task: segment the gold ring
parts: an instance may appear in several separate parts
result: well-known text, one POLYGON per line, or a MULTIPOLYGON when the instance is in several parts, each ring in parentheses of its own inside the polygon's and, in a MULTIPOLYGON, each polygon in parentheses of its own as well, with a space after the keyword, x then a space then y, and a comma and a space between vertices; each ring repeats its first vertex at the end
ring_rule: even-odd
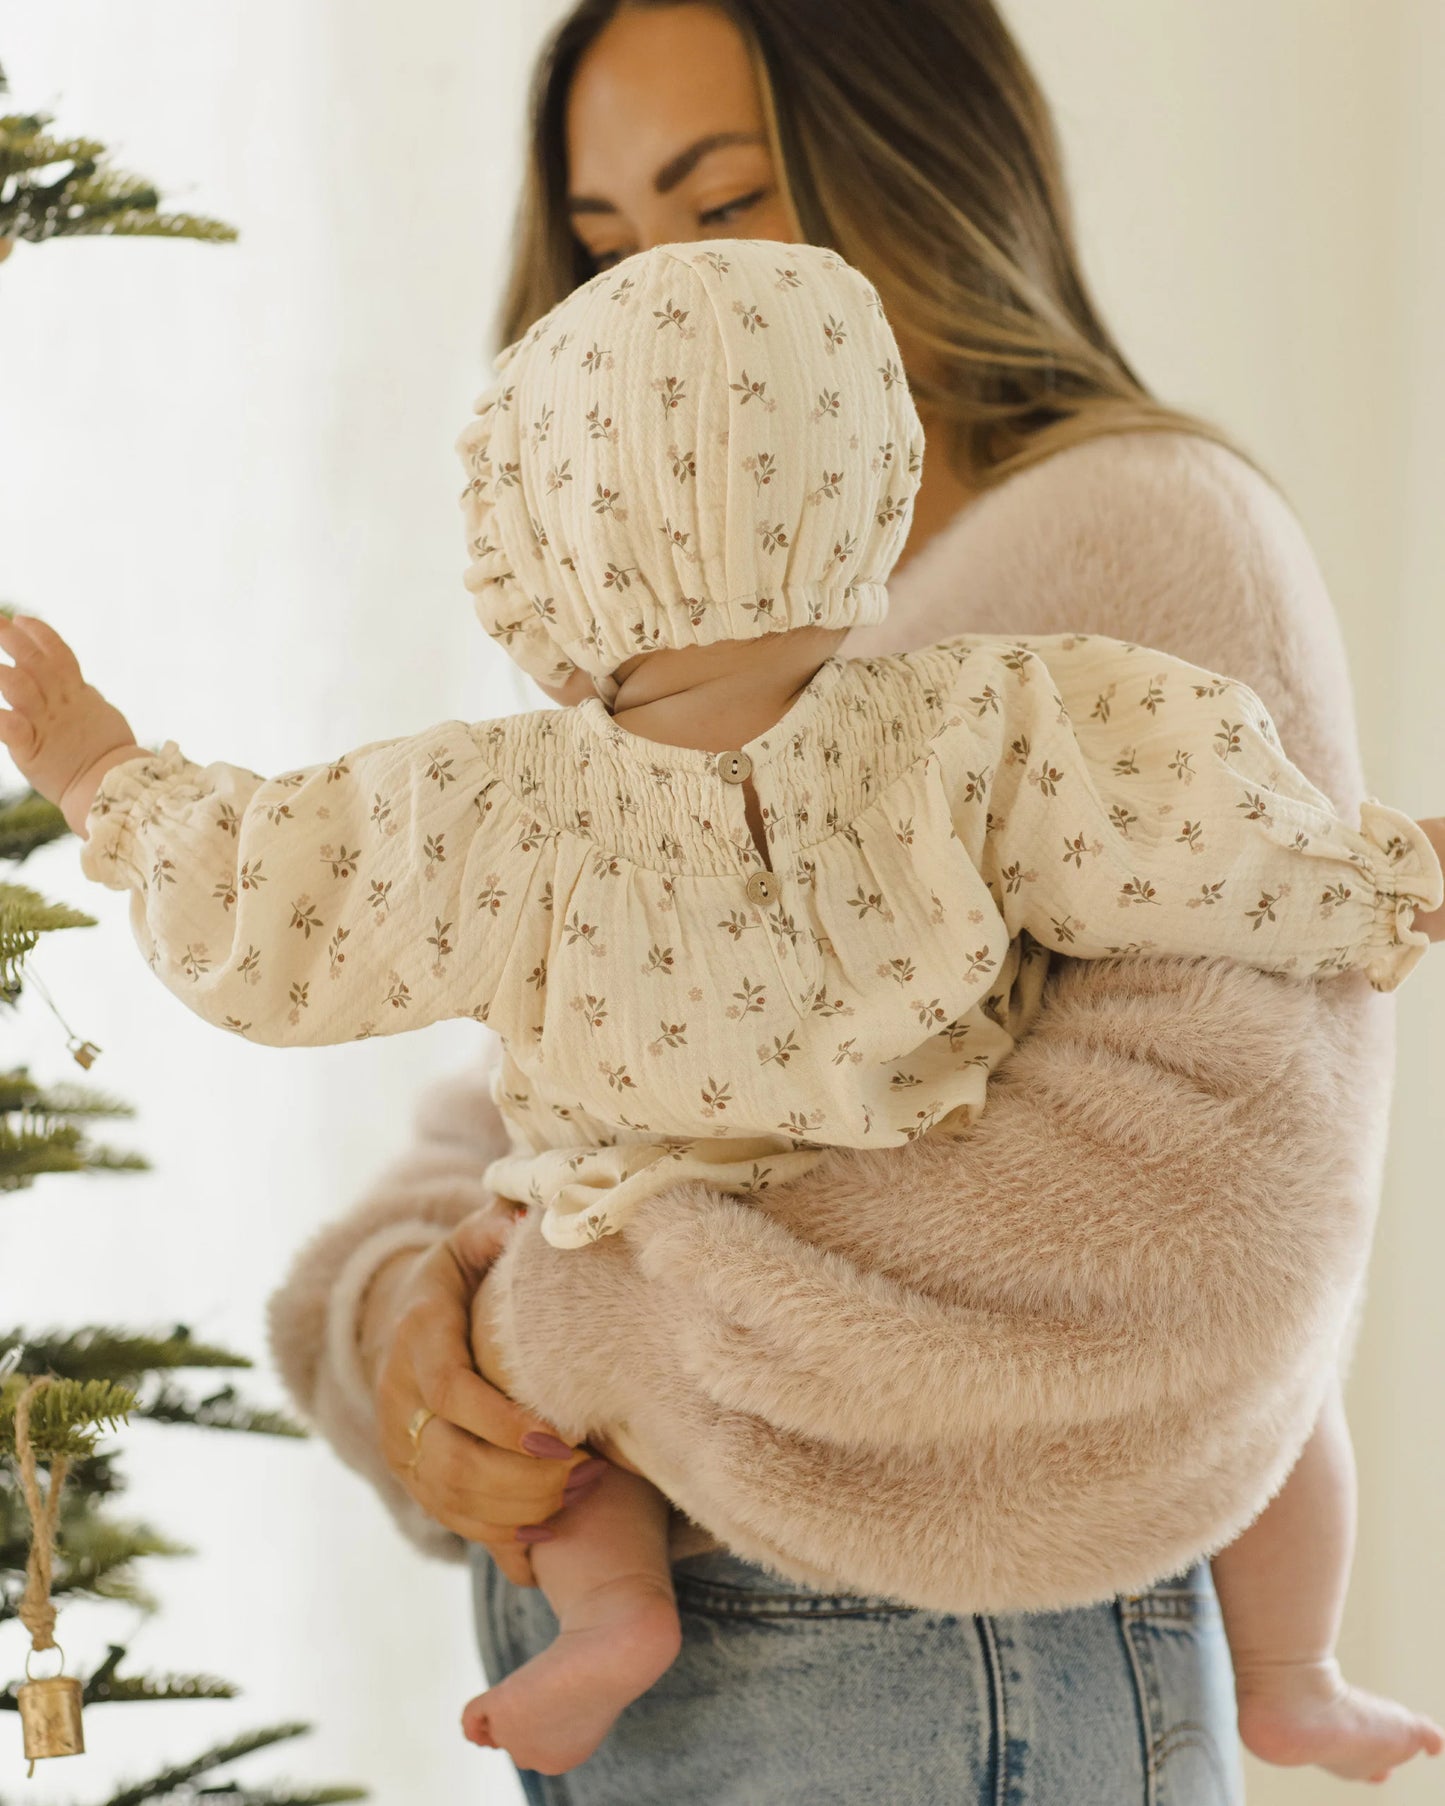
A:
POLYGON ((413 1471, 418 1467, 420 1456, 420 1437, 427 1423, 438 1414, 426 1406, 420 1406, 413 1415, 408 1427, 408 1435, 412 1442, 414 1450, 413 1456, 403 1466, 402 1471, 413 1471))

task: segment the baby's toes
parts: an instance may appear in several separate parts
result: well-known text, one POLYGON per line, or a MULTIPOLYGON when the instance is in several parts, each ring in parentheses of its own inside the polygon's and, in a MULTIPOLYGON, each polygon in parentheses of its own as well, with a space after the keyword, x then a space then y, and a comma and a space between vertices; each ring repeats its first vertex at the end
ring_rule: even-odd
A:
POLYGON ((461 1723, 464 1735, 472 1742, 484 1747, 497 1747, 489 1726, 485 1694, 475 1697, 464 1706, 461 1716, 461 1723))

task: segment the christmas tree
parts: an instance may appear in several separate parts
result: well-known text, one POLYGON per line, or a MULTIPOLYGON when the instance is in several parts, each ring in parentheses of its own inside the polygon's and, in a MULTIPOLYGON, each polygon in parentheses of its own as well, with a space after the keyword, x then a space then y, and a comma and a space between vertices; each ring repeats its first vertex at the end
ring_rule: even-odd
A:
MULTIPOLYGON (((108 168, 103 144, 86 138, 61 139, 49 136, 45 129, 53 121, 48 114, 0 116, 0 262, 17 239, 37 242, 57 236, 112 235, 184 237, 215 242, 235 240, 236 229, 217 221, 183 214, 160 214, 158 193, 149 182, 108 168)), ((9 92, 0 69, 0 93, 9 92)))
MULTIPOLYGON (((0 1327, 0 1625, 20 1618, 40 1651, 53 1649, 54 1607, 75 1599, 116 1602, 149 1614, 158 1608, 139 1577, 143 1561, 192 1553, 151 1526, 115 1514, 125 1485, 115 1449, 102 1443, 108 1429, 136 1418, 187 1428, 294 1437, 305 1433, 286 1417, 247 1405, 228 1381, 215 1389, 176 1378, 251 1366, 242 1355, 194 1341, 184 1324, 160 1333, 100 1327, 61 1331, 0 1327), (48 1520, 54 1507, 53 1537, 39 1535, 37 1518, 48 1520), (43 1510, 37 1512, 40 1469, 48 1476, 43 1510), (22 1397, 25 1449, 16 1446, 22 1397)), ((159 197, 150 184, 107 168, 104 146, 90 139, 51 139, 46 114, 0 116, 0 262, 14 241, 89 234, 153 235, 227 241, 237 234, 221 222, 157 212, 159 197)), ((92 1143, 91 1124, 134 1114, 125 1102, 77 1084, 40 1085, 20 1066, 0 1073, 0 1193, 27 1189, 44 1173, 147 1171, 146 1159, 92 1143)), ((20 884, 0 883, 0 1007, 13 1010, 30 980, 50 1000, 26 962, 45 934, 95 925, 96 919, 20 884)), ((238 1689, 212 1676, 128 1673, 126 1646, 111 1643, 106 1656, 77 1680, 84 1704, 231 1698, 238 1689)), ((253 1752, 302 1734, 311 1727, 290 1722, 247 1733, 112 1794, 103 1806, 125 1806, 198 1793, 193 1783, 253 1752)), ((59 809, 32 790, 0 800, 0 859, 19 866, 34 850, 71 832, 59 809)), ((356 1788, 252 1787, 230 1780, 200 1791, 224 1794, 231 1806, 310 1806, 368 1797, 356 1788)), ((78 1063, 87 1070, 100 1050, 70 1034, 68 1045, 78 1063)), ((19 1709, 19 1678, 0 1691, 0 1711, 19 1709)))

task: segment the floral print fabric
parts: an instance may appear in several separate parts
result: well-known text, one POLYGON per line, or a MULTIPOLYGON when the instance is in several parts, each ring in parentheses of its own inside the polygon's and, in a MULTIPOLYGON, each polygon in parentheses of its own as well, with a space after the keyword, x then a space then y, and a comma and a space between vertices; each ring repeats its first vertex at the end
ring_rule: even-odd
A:
POLYGON ((132 929, 156 976, 203 1018, 250 1040, 297 1047, 388 1034, 463 1015, 491 1025, 506 1043, 495 1092, 514 1150, 487 1170, 493 1189, 541 1208, 549 1241, 571 1249, 618 1230, 639 1198, 691 1178, 745 1193, 797 1176, 829 1145, 886 1146, 963 1126, 984 1104, 986 1081, 1034 1016, 1050 950, 1086 957, 1155 952, 1224 954, 1302 978, 1356 968, 1391 989, 1422 954, 1412 910, 1442 902, 1440 863, 1414 822, 1374 802, 1352 828, 1284 757, 1262 703, 1246 688, 1155 651, 1079 635, 1015 641, 967 636, 897 658, 828 661, 773 729, 745 745, 764 822, 774 899, 752 902, 748 886, 765 865, 746 823, 742 791, 710 753, 646 741, 614 723, 600 701, 475 724, 452 721, 269 780, 230 764, 195 765, 174 744, 108 772, 91 808, 81 862, 87 877, 131 893, 132 929))
POLYGON ((581 285, 496 360, 500 381, 483 396, 457 446, 470 481, 461 496, 471 563, 465 576, 483 625, 532 676, 556 685, 581 667, 608 698, 610 674, 628 658, 660 648, 747 638, 812 624, 839 627, 880 621, 888 608, 884 585, 905 540, 922 467, 923 436, 891 329, 874 286, 831 251, 810 245, 721 240, 654 247, 581 285))

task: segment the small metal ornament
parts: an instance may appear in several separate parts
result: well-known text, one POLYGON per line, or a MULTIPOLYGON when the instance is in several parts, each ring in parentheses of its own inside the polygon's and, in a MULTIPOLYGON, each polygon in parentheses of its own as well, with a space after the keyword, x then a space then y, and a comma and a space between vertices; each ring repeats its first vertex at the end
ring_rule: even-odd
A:
POLYGON ((67 1037, 66 1046, 76 1063, 88 1070, 101 1050, 99 1046, 88 1040, 81 1040, 64 1019, 45 985, 36 972, 27 966, 25 975, 28 982, 33 983, 48 1007, 65 1030, 67 1037))
POLYGON ((35 1761, 85 1753, 82 1719, 82 1684, 76 1677, 61 1673, 49 1678, 32 1679, 30 1673, 31 1651, 27 1653, 25 1681, 17 1688, 16 1696, 23 1730, 23 1753, 30 1763, 26 1779, 33 1777, 35 1761))

